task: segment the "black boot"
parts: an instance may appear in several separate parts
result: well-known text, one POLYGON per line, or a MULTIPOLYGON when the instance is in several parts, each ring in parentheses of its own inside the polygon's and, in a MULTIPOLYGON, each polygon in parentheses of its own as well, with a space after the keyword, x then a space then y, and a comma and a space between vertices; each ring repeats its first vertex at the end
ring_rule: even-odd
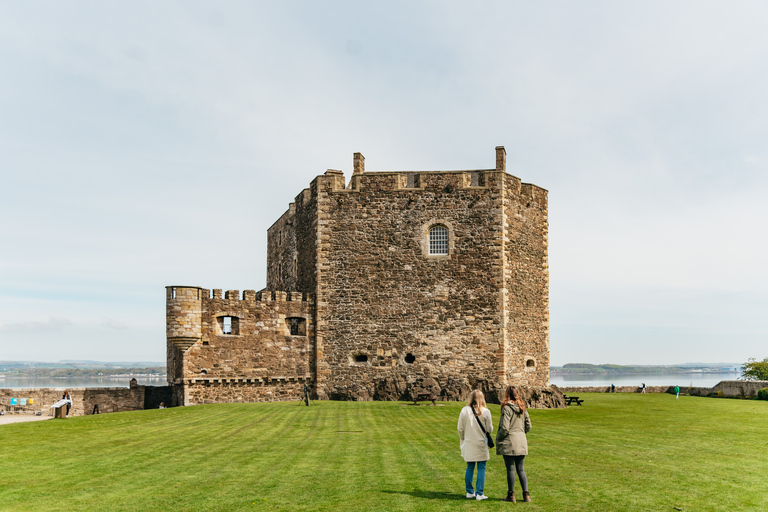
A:
POLYGON ((515 495, 514 491, 510 491, 505 498, 502 499, 502 501, 516 503, 515 495))

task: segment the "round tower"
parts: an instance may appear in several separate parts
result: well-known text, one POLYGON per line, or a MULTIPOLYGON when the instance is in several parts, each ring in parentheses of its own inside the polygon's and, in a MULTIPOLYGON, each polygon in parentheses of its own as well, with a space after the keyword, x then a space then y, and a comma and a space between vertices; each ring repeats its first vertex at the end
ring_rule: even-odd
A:
POLYGON ((201 287, 179 286, 166 286, 166 324, 167 346, 167 379, 170 384, 181 384, 184 376, 183 366, 183 355, 189 348, 202 338, 202 291, 201 287))

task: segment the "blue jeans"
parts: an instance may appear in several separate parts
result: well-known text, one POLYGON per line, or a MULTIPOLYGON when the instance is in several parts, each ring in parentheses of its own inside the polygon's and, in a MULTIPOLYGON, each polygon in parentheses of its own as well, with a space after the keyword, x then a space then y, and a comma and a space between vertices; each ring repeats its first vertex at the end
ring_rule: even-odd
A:
POLYGON ((475 467, 477 464, 477 474, 476 487, 477 491, 476 494, 483 495, 486 466, 487 461, 479 461, 477 462, 467 462, 467 466, 465 476, 466 491, 471 494, 474 493, 472 483, 475 467))

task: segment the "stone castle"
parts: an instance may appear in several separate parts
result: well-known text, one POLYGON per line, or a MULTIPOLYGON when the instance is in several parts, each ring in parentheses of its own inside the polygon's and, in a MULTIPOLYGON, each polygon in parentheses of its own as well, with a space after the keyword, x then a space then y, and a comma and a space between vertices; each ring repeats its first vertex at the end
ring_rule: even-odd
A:
POLYGON ((418 392, 430 392, 445 400, 463 399, 471 388, 479 388, 492 395, 506 382, 531 387, 549 386, 548 223, 547 191, 507 173, 505 148, 497 146, 494 170, 365 172, 363 155, 354 153, 354 171, 347 184, 342 171, 330 170, 315 178, 268 230, 267 289, 259 291, 213 290, 187 286, 167 286, 167 367, 169 383, 176 389, 179 405, 300 399, 306 383, 314 398, 349 400, 408 400, 418 392))

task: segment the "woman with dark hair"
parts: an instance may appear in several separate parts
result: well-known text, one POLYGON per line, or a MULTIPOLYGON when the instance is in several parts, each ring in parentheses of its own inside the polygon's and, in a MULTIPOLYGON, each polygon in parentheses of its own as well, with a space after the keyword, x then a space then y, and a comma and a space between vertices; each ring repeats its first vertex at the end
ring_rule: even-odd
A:
POLYGON ((524 460, 528 452, 526 433, 530 431, 531 425, 526 403, 522 398, 518 388, 510 385, 506 387, 502 399, 500 423, 496 439, 496 453, 503 456, 506 468, 508 492, 503 501, 516 503, 514 491, 515 477, 516 472, 521 484, 523 495, 523 499, 526 503, 531 501, 528 489, 527 477, 524 470, 524 460))
POLYGON ((472 390, 468 404, 461 411, 458 423, 461 453, 467 464, 465 475, 466 498, 470 499, 483 500, 488 498, 484 494, 484 487, 486 464, 490 457, 485 431, 489 433, 493 430, 491 414, 487 408, 483 393, 479 390, 472 390), (472 485, 474 470, 477 465, 477 475, 476 488, 472 485))

